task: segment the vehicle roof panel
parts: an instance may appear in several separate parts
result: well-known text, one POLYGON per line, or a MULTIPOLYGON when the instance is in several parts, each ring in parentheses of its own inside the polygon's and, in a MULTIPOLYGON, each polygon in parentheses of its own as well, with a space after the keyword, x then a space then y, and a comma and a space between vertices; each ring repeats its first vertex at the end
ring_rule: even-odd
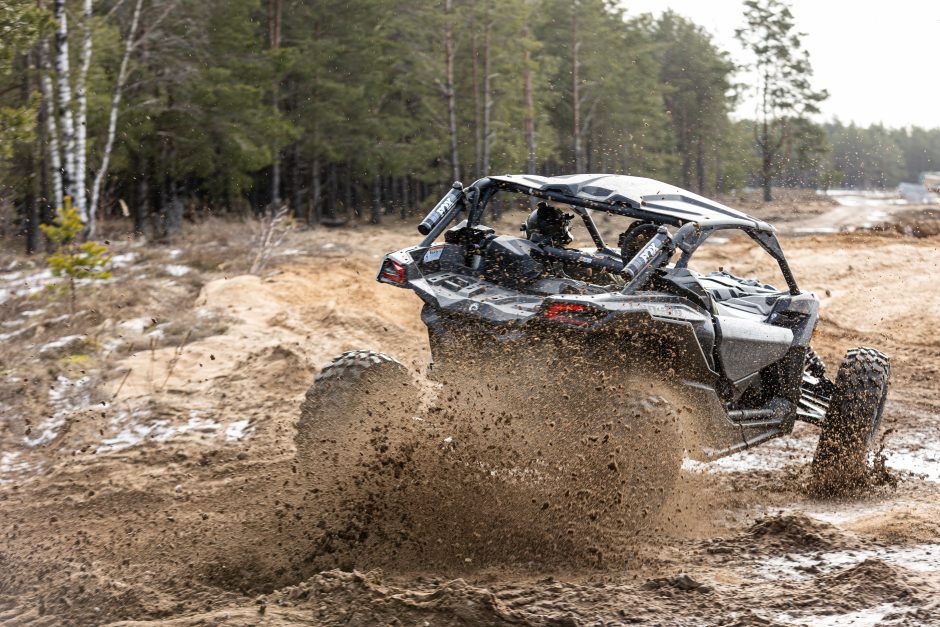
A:
POLYGON ((642 210, 646 213, 657 214, 668 219, 700 223, 704 226, 712 225, 747 226, 766 231, 774 231, 770 225, 747 214, 673 185, 647 178, 612 174, 584 174, 550 177, 522 174, 488 177, 495 181, 508 183, 514 186, 561 194, 576 199, 611 205, 623 205, 642 210))

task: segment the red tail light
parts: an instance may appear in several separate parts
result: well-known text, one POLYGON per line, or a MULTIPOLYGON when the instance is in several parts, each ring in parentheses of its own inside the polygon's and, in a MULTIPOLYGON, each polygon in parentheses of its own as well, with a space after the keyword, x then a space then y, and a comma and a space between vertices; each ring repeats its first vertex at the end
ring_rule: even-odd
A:
POLYGON ((544 317, 549 320, 564 324, 568 324, 576 326, 590 326, 593 321, 579 317, 579 314, 589 313, 590 309, 584 305, 573 303, 552 303, 545 312, 544 317))
POLYGON ((401 285, 405 283, 405 268, 400 264, 392 260, 387 260, 383 266, 381 273, 381 279, 391 283, 401 285))

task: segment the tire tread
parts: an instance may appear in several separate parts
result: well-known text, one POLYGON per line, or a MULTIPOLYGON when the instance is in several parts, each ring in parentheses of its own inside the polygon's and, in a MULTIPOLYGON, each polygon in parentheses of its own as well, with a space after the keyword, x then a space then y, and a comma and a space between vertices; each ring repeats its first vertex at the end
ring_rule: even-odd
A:
POLYGON ((814 474, 818 480, 828 484, 857 481, 867 473, 867 454, 880 425, 890 374, 890 358, 883 353, 871 347, 858 347, 849 350, 839 367, 829 408, 813 461, 814 474))

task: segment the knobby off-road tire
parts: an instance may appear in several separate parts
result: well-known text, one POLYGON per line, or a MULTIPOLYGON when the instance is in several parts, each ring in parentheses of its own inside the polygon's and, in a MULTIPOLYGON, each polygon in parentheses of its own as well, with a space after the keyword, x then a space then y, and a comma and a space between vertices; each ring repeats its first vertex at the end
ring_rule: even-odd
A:
POLYGON ((386 354, 367 350, 344 352, 318 373, 302 404, 295 437, 297 459, 302 473, 318 475, 325 481, 338 478, 348 479, 386 453, 407 429, 420 400, 419 389, 412 375, 404 365, 386 354))
POLYGON ((872 348, 860 347, 849 350, 839 369, 829 407, 813 461, 813 479, 817 493, 836 493, 864 485, 870 473, 868 457, 880 425, 886 399, 890 374, 889 357, 872 348))

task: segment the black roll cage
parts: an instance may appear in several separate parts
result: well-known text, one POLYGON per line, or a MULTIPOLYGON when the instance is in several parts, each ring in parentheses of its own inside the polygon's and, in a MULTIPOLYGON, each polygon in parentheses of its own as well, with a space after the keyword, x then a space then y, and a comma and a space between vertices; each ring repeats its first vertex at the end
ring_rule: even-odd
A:
POLYGON ((549 190, 541 190, 519 183, 483 177, 466 188, 457 182, 422 223, 420 230, 425 236, 419 246, 429 247, 463 209, 467 211, 467 226, 471 228, 479 225, 487 205, 497 192, 508 191, 568 205, 579 215, 599 252, 620 257, 620 253, 606 245, 590 213, 591 209, 658 224, 666 235, 660 239, 658 248, 645 247, 631 260, 621 260, 625 267, 640 268, 631 278, 623 292, 631 293, 660 262, 668 259, 677 248, 682 252, 675 268, 685 268, 697 248, 716 231, 733 229, 743 231, 777 262, 792 296, 801 293, 772 227, 761 222, 746 220, 732 216, 727 219, 687 220, 658 212, 644 201, 638 203, 634 201, 607 203, 573 196, 549 190), (679 228, 671 234, 665 229, 666 225, 679 228))

